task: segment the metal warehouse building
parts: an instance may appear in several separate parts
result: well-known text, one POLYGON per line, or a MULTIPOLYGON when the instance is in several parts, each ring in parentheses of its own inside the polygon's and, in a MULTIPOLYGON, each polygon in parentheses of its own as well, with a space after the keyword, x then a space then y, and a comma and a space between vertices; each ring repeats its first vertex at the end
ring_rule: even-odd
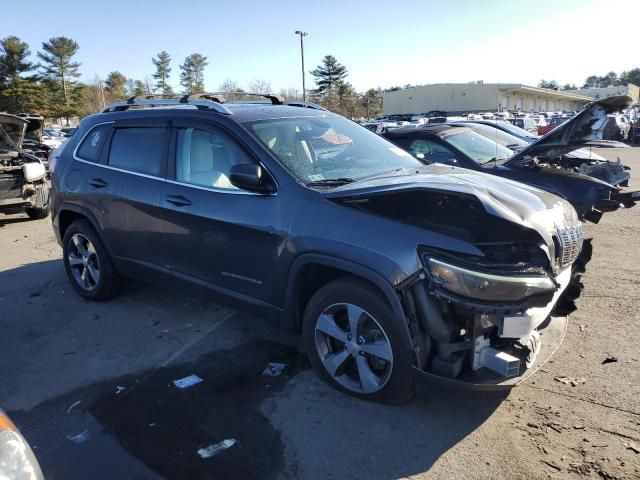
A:
POLYGON ((516 83, 473 83, 465 84, 445 83, 413 87, 401 90, 383 93, 383 114, 394 114, 423 113, 433 110, 442 110, 453 114, 508 110, 513 111, 575 111, 594 99, 589 96, 529 86, 516 83))

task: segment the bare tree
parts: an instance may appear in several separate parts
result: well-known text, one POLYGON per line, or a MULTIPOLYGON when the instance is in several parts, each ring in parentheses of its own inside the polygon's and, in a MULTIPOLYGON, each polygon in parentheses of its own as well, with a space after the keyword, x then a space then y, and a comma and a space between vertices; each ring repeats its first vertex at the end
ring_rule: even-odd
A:
POLYGON ((100 76, 96 74, 92 82, 87 84, 82 93, 82 101, 79 110, 79 115, 84 116, 98 112, 104 108, 111 100, 105 91, 104 85, 104 81, 100 76))
POLYGON ((219 91, 224 93, 226 97, 232 100, 237 100, 244 91, 239 85, 239 83, 235 80, 227 78, 222 83, 219 87, 219 91))
POLYGON ((289 87, 291 88, 283 88, 279 90, 278 94, 283 97, 287 100, 301 100, 303 99, 302 92, 299 90, 295 88, 289 87))
POLYGON ((155 84, 154 80, 150 75, 146 75, 144 79, 145 91, 144 93, 149 95, 154 93, 155 89, 155 84))
POLYGON ((239 85, 237 81, 232 79, 227 78, 221 83, 219 87, 219 91, 226 93, 232 93, 238 91, 238 89, 239 85))
POLYGON ((257 93, 264 94, 271 93, 271 85, 268 81, 256 78, 252 80, 249 84, 249 91, 252 93, 257 93))

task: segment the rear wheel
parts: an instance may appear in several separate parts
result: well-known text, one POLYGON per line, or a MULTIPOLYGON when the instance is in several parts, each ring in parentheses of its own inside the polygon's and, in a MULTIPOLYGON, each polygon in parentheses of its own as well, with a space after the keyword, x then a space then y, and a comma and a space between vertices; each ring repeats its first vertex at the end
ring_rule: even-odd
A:
POLYGON ((407 336, 403 330, 402 319, 396 317, 379 292, 368 283, 349 277, 332 282, 316 292, 308 304, 303 322, 303 335, 306 349, 313 367, 323 380, 337 389, 367 400, 389 403, 396 403, 408 400, 413 390, 411 351, 407 336))
POLYGON ((80 220, 72 223, 65 232, 63 240, 63 260, 68 277, 74 288, 81 296, 93 300, 105 300, 112 296, 115 290, 116 272, 110 257, 99 236, 89 222, 85 220, 80 220))

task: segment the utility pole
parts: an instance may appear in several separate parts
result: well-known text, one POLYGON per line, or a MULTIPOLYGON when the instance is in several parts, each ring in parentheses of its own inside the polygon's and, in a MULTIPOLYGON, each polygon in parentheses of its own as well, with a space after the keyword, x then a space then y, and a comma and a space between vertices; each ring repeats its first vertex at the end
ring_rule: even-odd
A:
POLYGON ((301 30, 298 30, 294 33, 300 36, 301 59, 302 73, 302 83, 303 101, 306 101, 306 96, 305 77, 304 56, 303 37, 308 35, 308 33, 301 30))

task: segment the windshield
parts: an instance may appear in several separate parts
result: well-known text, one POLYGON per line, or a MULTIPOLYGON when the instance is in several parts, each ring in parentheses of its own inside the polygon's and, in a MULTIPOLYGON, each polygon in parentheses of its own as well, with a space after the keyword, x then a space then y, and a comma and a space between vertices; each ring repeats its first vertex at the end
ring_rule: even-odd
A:
POLYGON ((408 153, 361 126, 344 118, 335 116, 325 117, 303 117, 265 120, 247 124, 260 141, 276 155, 281 162, 293 175, 306 184, 321 184, 328 181, 337 180, 345 183, 384 173, 406 168, 415 168, 423 165, 408 153))
POLYGON ((514 155, 513 151, 469 129, 465 130, 445 136, 444 140, 465 154, 478 164, 483 165, 495 162, 503 161, 514 155))
POLYGON ((506 130, 513 135, 517 136, 521 138, 526 138, 534 140, 538 138, 530 132, 508 122, 500 122, 500 128, 506 130))
POLYGON ((520 149, 529 145, 529 143, 517 137, 497 128, 481 124, 475 124, 469 127, 474 131, 487 138, 496 142, 501 145, 510 149, 520 149))

